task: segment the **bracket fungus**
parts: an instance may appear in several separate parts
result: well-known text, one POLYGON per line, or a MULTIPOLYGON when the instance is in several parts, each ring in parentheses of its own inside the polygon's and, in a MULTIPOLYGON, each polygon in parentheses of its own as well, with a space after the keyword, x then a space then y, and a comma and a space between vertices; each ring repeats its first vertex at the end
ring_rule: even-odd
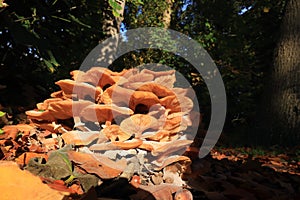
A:
MULTIPOLYGON (((187 139, 185 131, 190 127, 197 127, 199 121, 195 120, 199 114, 194 108, 193 102, 195 95, 191 89, 185 88, 173 88, 176 78, 174 70, 157 72, 146 69, 140 71, 136 69, 123 70, 122 72, 113 72, 108 69, 100 67, 93 67, 85 72, 77 70, 71 72, 72 79, 66 79, 55 82, 62 90, 52 93, 52 97, 37 105, 37 109, 26 112, 27 116, 34 121, 34 124, 41 128, 45 128, 61 135, 64 145, 74 145, 79 152, 68 152, 69 158, 82 169, 88 172, 97 174, 100 179, 107 179, 119 176, 125 169, 131 171, 128 180, 136 173, 142 181, 136 187, 145 188, 151 186, 151 176, 158 173, 164 173, 163 169, 175 163, 179 163, 186 166, 190 164, 190 159, 182 155, 186 148, 191 144, 192 140, 187 139), (64 132, 56 129, 51 123, 59 124, 64 128, 64 132), (87 164, 82 160, 92 160, 96 158, 95 164, 87 164), (96 154, 107 161, 105 165, 97 159, 96 154), (121 169, 107 164, 108 162, 113 165, 122 164, 121 169), (98 123, 92 131, 88 125, 98 123), (102 167, 96 168, 100 162, 102 167), (73 119, 73 123, 70 123, 69 119, 73 119)), ((161 178, 157 183, 163 186, 170 184, 161 178)))

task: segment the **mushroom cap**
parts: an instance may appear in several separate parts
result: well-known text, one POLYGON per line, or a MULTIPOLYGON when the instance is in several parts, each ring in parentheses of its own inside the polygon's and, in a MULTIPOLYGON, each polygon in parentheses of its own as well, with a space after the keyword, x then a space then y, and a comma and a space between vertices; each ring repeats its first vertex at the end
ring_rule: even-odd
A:
POLYGON ((141 137, 142 133, 146 130, 151 128, 156 129, 157 129, 157 119, 149 115, 141 114, 135 114, 123 120, 120 125, 121 130, 126 133, 130 135, 132 135, 134 134, 136 138, 137 138, 141 137))
POLYGON ((111 122, 114 118, 122 115, 124 116, 128 116, 133 114, 133 112, 131 109, 124 107, 120 107, 113 105, 93 104, 84 108, 80 114, 80 115, 83 119, 87 121, 98 122, 104 122, 109 121, 111 122))
POLYGON ((103 93, 102 89, 100 87, 96 87, 88 83, 81 82, 77 82, 73 80, 65 79, 66 80, 61 80, 56 82, 56 84, 60 86, 60 87, 64 93, 65 94, 73 94, 77 96, 77 98, 84 99, 85 96, 89 96, 95 99, 103 93))
POLYGON ((113 74, 109 69, 101 67, 93 67, 86 72, 82 74, 78 74, 77 78, 76 78, 78 82, 86 82, 91 84, 95 86, 99 86, 102 88, 107 85, 113 85, 116 83, 117 79, 115 76, 114 79, 112 74, 113 74))

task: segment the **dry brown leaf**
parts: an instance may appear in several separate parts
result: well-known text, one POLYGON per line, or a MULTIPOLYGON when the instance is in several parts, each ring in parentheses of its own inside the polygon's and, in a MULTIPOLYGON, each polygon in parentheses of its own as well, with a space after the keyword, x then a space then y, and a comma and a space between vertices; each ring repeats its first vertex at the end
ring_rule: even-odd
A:
POLYGON ((43 153, 42 153, 26 152, 22 154, 17 158, 15 159, 16 163, 23 166, 24 165, 28 164, 29 160, 32 158, 44 158, 46 160, 48 159, 48 155, 43 153))
POLYGON ((1 179, 0 186, 1 190, 0 197, 1 200, 22 199, 26 198, 27 199, 33 199, 54 200, 58 200, 65 198, 63 194, 50 188, 45 184, 43 184, 39 177, 35 176, 28 171, 20 170, 16 163, 12 162, 4 161, 0 161, 0 181, 1 179))
MULTIPOLYGON (((164 200, 173 200, 172 194, 180 190, 182 188, 178 186, 176 186, 172 184, 162 183, 164 184, 156 185, 150 185, 146 186, 141 184, 139 188, 147 191, 151 193, 155 198, 155 199, 164 200)), ((146 197, 145 197, 140 196, 135 199, 146 199, 146 197)))
POLYGON ((106 157, 102 156, 101 158, 94 155, 80 152, 70 151, 69 150, 68 155, 68 156, 70 160, 76 163, 83 169, 89 173, 93 173, 99 176, 100 178, 105 179, 109 179, 114 178, 121 174, 122 172, 126 167, 126 160, 122 160, 118 161, 115 162, 106 157))
POLYGON ((34 128, 33 126, 25 124, 19 124, 15 125, 7 125, 2 128, 2 129, 4 132, 4 134, 0 135, 0 138, 7 139, 12 138, 14 140, 17 136, 19 132, 22 132, 24 136, 25 135, 29 135, 31 130, 35 129, 34 128))

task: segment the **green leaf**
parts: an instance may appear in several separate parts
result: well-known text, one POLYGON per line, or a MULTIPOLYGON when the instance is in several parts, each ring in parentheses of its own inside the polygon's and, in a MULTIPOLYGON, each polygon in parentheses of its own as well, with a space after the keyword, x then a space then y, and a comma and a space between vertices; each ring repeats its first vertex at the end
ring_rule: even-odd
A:
POLYGON ((0 117, 2 117, 6 115, 6 113, 1 111, 0 112, 0 117))
POLYGON ((83 23, 84 22, 82 22, 77 18, 73 15, 72 14, 68 14, 68 16, 70 16, 73 21, 85 27, 90 28, 92 27, 88 25, 83 23))
POLYGON ((57 67, 61 64, 58 63, 53 55, 52 51, 48 50, 47 52, 50 58, 50 62, 55 66, 57 67))
POLYGON ((0 129, 0 135, 4 134, 4 133, 3 129, 0 129))
POLYGON ((64 21, 70 23, 71 21, 67 19, 56 16, 50 16, 53 18, 58 19, 62 21, 64 21))
POLYGON ((49 71, 52 73, 56 72, 55 71, 55 69, 51 62, 45 59, 43 59, 44 63, 49 71))

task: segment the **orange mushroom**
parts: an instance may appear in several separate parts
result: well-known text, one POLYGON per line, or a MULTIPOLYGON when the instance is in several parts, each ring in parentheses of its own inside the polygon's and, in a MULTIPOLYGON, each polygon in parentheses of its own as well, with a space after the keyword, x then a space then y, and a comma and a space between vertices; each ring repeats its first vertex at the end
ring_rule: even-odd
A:
POLYGON ((175 74, 175 70, 161 71, 152 71, 147 69, 143 69, 141 72, 141 73, 145 73, 154 75, 155 78, 161 76, 166 76, 175 74))
POLYGON ((73 94, 77 96, 78 98, 82 99, 86 96, 89 96, 95 99, 96 98, 100 95, 102 94, 102 90, 100 87, 96 87, 87 83, 80 82, 76 82, 72 80, 66 79, 65 80, 61 80, 56 82, 57 85, 59 85, 63 92, 68 95, 73 94))
POLYGON ((122 116, 128 116, 133 114, 133 112, 131 109, 124 107, 119 107, 112 105, 105 105, 93 104, 84 108, 80 114, 80 115, 83 119, 87 121, 98 122, 104 122, 109 121, 111 122, 115 117, 122 116))
POLYGON ((116 82, 116 76, 114 79, 113 77, 110 70, 106 68, 98 67, 93 67, 86 72, 82 74, 78 74, 77 78, 75 79, 79 82, 86 82, 91 84, 95 86, 99 86, 102 88, 107 85, 114 85, 116 82))
POLYGON ((136 134, 135 135, 136 139, 137 138, 141 137, 143 132, 146 130, 151 128, 156 129, 157 127, 157 119, 149 115, 141 114, 135 114, 123 120, 120 125, 120 129, 124 132, 130 135, 136 134))
POLYGON ((107 126, 103 129, 101 131, 106 137, 112 141, 124 141, 128 140, 131 136, 131 134, 122 130, 121 130, 120 126, 113 124, 114 125, 107 126))
POLYGON ((153 82, 152 83, 148 83, 144 84, 135 90, 140 91, 145 91, 154 93, 157 97, 161 98, 162 97, 170 96, 174 95, 174 92, 171 90, 163 86, 153 82))

